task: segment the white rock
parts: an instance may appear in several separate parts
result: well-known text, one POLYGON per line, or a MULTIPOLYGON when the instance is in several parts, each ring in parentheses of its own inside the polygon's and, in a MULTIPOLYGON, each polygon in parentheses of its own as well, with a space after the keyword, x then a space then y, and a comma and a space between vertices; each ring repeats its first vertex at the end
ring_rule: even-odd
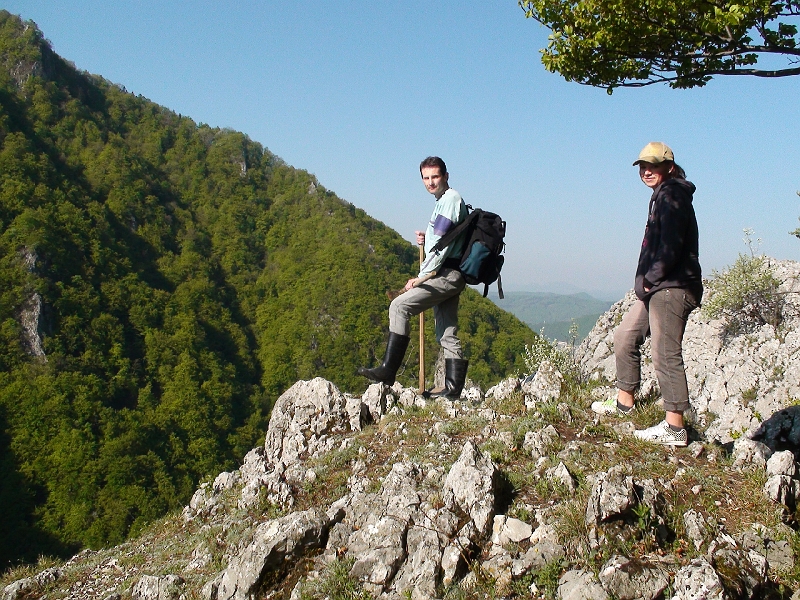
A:
POLYGON ((794 455, 790 450, 777 452, 772 455, 767 462, 766 468, 768 476, 783 475, 793 478, 797 477, 797 466, 795 460, 794 455))

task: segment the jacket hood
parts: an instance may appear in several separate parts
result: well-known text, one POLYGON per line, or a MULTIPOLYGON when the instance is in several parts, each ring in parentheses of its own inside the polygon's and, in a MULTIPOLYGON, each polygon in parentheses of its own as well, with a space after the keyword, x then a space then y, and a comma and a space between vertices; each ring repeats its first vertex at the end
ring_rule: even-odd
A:
MULTIPOLYGON (((693 194, 697 187, 691 182, 685 179, 677 178, 667 180, 658 187, 678 187, 687 195, 690 202, 693 200, 693 194)), ((658 191, 658 189, 654 190, 654 196, 658 191)))

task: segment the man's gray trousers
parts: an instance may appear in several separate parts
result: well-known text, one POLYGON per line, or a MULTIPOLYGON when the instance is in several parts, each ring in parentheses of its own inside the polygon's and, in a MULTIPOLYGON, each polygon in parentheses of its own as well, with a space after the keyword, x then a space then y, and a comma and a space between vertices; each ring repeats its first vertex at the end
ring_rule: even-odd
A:
POLYGON ((457 320, 459 297, 465 286, 463 277, 459 270, 444 268, 435 276, 420 285, 405 292, 393 300, 389 309, 389 330, 394 333, 406 336, 410 335, 410 318, 430 308, 434 310, 436 336, 444 351, 444 359, 453 358, 463 359, 461 343, 457 336, 458 329, 457 320))

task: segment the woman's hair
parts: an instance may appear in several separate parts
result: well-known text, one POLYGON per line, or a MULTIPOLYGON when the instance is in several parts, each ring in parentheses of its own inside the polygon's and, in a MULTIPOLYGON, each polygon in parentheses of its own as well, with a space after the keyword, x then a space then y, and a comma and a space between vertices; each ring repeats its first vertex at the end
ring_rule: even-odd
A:
POLYGON ((672 164, 671 178, 675 178, 686 179, 686 174, 683 168, 673 161, 672 164))

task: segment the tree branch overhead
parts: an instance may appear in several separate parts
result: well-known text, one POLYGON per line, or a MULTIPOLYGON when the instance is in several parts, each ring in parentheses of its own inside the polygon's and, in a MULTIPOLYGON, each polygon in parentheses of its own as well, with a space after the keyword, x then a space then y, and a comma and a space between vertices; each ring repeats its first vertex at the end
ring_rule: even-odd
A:
POLYGON ((517 0, 526 16, 551 29, 547 47, 541 51, 543 64, 549 71, 559 73, 567 80, 608 89, 610 93, 616 87, 640 87, 664 82, 675 88, 703 87, 714 75, 747 75, 761 77, 786 77, 800 74, 793 57, 800 57, 800 2, 771 0, 744 2, 692 0, 660 2, 645 0, 644 4, 621 0, 517 0), (767 69, 757 67, 759 60, 767 56, 785 57, 787 66, 767 69))

